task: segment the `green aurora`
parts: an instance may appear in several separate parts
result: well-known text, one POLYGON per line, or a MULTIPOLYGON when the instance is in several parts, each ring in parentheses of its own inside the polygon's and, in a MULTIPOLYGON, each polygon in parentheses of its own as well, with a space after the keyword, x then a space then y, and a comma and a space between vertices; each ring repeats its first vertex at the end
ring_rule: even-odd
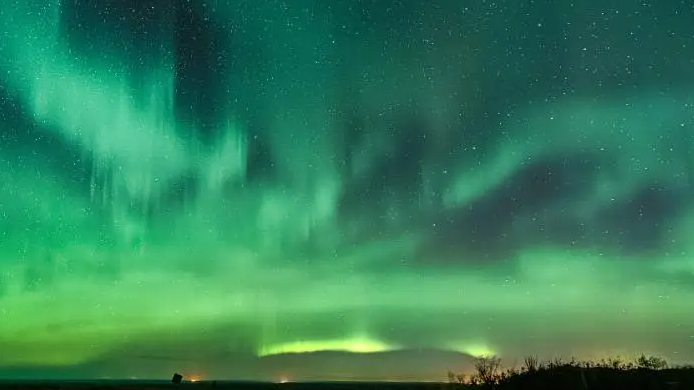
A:
MULTIPOLYGON (((240 361, 290 353, 325 351, 364 353, 429 349, 470 355, 497 354, 510 361, 529 354, 591 358, 615 354, 655 353, 680 363, 694 360, 694 26, 694 8, 685 1, 656 4, 610 0, 588 6, 539 1, 493 2, 441 0, 414 5, 394 1, 242 0, 135 1, 3 0, 0 17, 0 376, 52 375, 63 370, 86 377, 125 376, 158 377, 179 369, 200 369, 215 377, 276 379, 275 371, 242 372, 240 361)), ((306 378, 331 378, 336 375, 307 368, 306 378)), ((380 376, 406 375, 414 364, 380 376)))

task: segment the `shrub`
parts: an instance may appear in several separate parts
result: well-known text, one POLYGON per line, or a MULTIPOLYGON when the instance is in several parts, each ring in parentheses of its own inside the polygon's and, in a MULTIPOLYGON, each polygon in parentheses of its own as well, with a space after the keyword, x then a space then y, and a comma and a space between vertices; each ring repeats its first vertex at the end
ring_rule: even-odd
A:
POLYGON ((667 364, 666 360, 655 356, 648 356, 642 355, 637 358, 636 362, 636 366, 641 369, 655 370, 659 370, 667 368, 667 364))

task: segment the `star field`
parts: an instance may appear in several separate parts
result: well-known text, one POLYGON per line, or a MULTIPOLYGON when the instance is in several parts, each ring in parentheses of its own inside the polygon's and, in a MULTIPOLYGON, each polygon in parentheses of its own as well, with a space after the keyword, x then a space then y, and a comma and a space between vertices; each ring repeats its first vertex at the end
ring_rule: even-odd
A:
POLYGON ((694 6, 686 1, 661 2, 610 0, 588 4, 542 1, 435 1, 424 3, 377 0, 175 0, 4 0, 0 10, 0 376, 159 377, 181 369, 221 378, 277 379, 279 374, 305 378, 359 377, 347 368, 371 363, 375 353, 395 353, 404 363, 386 369, 366 368, 369 377, 445 378, 447 365, 464 355, 497 354, 509 362, 530 354, 585 358, 652 353, 680 363, 694 360, 694 118, 694 6), (355 364, 334 373, 306 353, 334 350, 355 364), (423 359, 436 363, 417 372, 423 359))

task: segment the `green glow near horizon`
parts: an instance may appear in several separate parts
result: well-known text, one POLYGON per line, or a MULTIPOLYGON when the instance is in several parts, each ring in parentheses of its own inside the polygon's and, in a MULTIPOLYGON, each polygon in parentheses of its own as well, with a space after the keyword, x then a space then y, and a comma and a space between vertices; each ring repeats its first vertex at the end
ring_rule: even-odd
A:
MULTIPOLYGON (((271 2, 198 1, 190 3, 219 52, 194 58, 185 68, 176 63, 172 10, 115 8, 99 16, 66 0, 18 1, 0 10, 0 234, 0 373, 20 367, 98 367, 120 373, 186 357, 190 366, 234 354, 256 357, 327 350, 363 353, 431 348, 476 356, 494 354, 512 359, 526 355, 583 357, 650 352, 677 360, 694 360, 693 208, 694 80, 662 87, 656 82, 626 90, 604 88, 572 93, 583 74, 566 76, 567 92, 518 98, 492 121, 486 118, 501 108, 485 106, 475 90, 494 90, 514 77, 519 89, 533 87, 519 74, 532 73, 545 52, 513 57, 515 71, 497 70, 498 36, 472 27, 476 19, 452 23, 439 12, 472 19, 452 1, 420 11, 398 6, 372 12, 399 13, 378 24, 367 13, 355 16, 346 0, 329 6, 314 0, 299 0, 283 7, 271 2), (564 160, 563 169, 543 180, 542 171, 514 187, 509 184, 534 165, 564 160), (121 14, 138 19, 146 33, 116 21, 121 14), (397 128, 415 114, 419 122, 411 134, 397 128), (364 123, 361 134, 345 132, 354 116, 364 123), (617 212, 646 200, 658 203, 629 212, 617 212), (635 239, 624 233, 635 225, 645 231, 635 239), (551 235, 570 225, 571 238, 551 235), (659 246, 641 250, 640 243, 653 239, 659 246), (498 202, 480 212, 487 199, 498 202), (405 40, 388 35, 401 30, 405 40), (397 167, 385 167, 399 156, 397 167)), ((588 61, 579 49, 573 62, 588 61)))
POLYGON ((266 356, 290 353, 301 353, 323 351, 340 351, 356 353, 369 353, 390 351, 396 349, 378 341, 365 338, 348 338, 346 339, 326 340, 304 341, 289 342, 281 344, 269 346, 260 351, 259 356, 266 356))

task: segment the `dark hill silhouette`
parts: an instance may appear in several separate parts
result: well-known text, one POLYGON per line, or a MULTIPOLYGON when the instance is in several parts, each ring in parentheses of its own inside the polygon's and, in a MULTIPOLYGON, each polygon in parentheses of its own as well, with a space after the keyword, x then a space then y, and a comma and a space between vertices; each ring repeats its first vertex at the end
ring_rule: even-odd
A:
POLYGON ((336 351, 279 354, 260 358, 249 354, 216 353, 204 354, 192 354, 182 349, 165 350, 160 352, 138 349, 126 354, 122 352, 80 365, 68 367, 0 367, 0 379, 9 378, 61 380, 79 378, 90 380, 104 378, 160 378, 170 383, 172 372, 179 372, 186 377, 195 375, 205 379, 225 380, 278 381, 285 379, 295 382, 304 381, 344 380, 353 381, 425 381, 438 380, 445 383, 447 369, 468 372, 474 369, 475 357, 461 353, 431 349, 415 349, 364 354, 336 351))
POLYGON ((476 359, 472 356, 462 353, 432 349, 413 349, 362 354, 336 351, 325 351, 308 353, 275 355, 262 358, 260 364, 265 371, 274 372, 278 374, 292 372, 291 381, 315 380, 317 373, 321 373, 320 377, 338 380, 373 381, 430 381, 439 377, 442 382, 446 380, 445 371, 441 373, 441 367, 454 368, 465 371, 472 370, 476 359), (403 373, 404 366, 408 371, 403 373))

